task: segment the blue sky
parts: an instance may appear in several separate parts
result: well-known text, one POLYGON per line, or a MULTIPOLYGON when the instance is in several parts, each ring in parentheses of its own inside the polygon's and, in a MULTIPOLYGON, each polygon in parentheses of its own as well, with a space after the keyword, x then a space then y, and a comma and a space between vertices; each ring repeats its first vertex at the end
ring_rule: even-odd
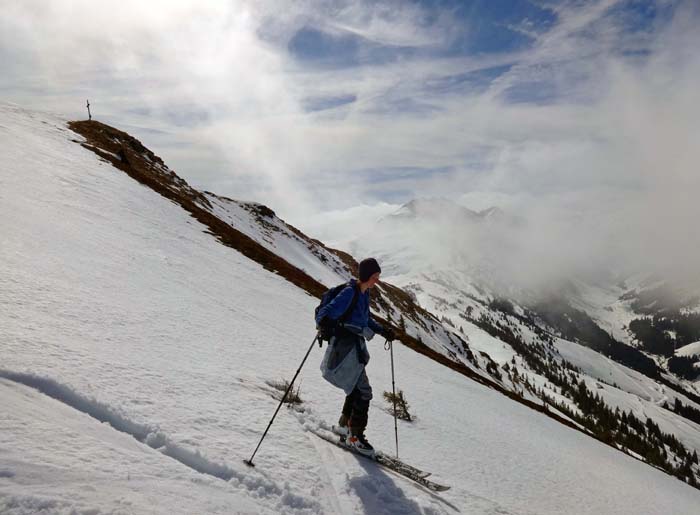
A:
POLYGON ((0 12, 0 95, 24 106, 63 112, 70 118, 85 118, 84 100, 90 97, 95 117, 134 134, 195 186, 231 197, 261 201, 299 227, 324 232, 317 222, 326 213, 347 213, 348 225, 361 219, 358 208, 365 206, 369 218, 419 196, 442 196, 479 210, 493 203, 515 210, 544 209, 547 217, 563 209, 607 213, 620 208, 636 215, 645 201, 669 184, 694 184, 695 146, 687 142, 697 134, 700 68, 700 4, 695 0, 611 0, 335 1, 172 1, 38 2, 9 2, 0 12))
POLYGON ((328 33, 323 28, 310 25, 300 28, 289 41, 288 46, 290 53, 301 61, 323 66, 349 67, 368 62, 378 63, 419 56, 432 57, 464 56, 525 50, 534 43, 534 39, 522 30, 541 33, 552 27, 557 17, 551 9, 527 0, 497 1, 471 1, 435 2, 418 2, 414 5, 421 9, 420 23, 426 27, 442 22, 441 16, 448 16, 456 26, 462 25, 464 29, 444 45, 427 48, 416 47, 405 41, 398 44, 384 44, 366 39, 362 35, 350 33, 328 33))

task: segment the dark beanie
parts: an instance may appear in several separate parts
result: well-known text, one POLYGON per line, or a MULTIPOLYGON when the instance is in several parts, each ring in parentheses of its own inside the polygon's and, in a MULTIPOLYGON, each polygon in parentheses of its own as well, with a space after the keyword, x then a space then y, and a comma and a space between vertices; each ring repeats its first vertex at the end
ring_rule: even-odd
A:
POLYGON ((367 258, 360 262, 359 267, 359 278, 360 282, 366 282, 374 273, 381 272, 381 268, 375 258, 367 258))

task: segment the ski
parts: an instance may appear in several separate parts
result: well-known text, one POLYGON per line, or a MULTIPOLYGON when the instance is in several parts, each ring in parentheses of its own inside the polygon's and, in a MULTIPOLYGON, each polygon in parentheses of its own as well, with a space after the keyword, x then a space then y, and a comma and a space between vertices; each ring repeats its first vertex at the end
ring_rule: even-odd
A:
POLYGON ((321 430, 310 430, 314 435, 347 451, 372 461, 386 468, 435 492, 442 492, 450 489, 449 486, 442 485, 426 479, 430 474, 422 471, 384 453, 377 451, 374 456, 368 456, 357 451, 352 447, 346 443, 344 438, 334 433, 328 433, 321 430))
MULTIPOLYGON (((424 479, 428 477, 433 473, 429 472, 425 472, 417 468, 402 462, 396 458, 386 455, 384 455, 387 460, 394 460, 398 466, 399 464, 414 475, 424 479)), ((339 430, 338 426, 333 425, 331 431, 336 435, 340 437, 341 443, 345 441, 346 435, 347 433, 340 431, 339 430)))

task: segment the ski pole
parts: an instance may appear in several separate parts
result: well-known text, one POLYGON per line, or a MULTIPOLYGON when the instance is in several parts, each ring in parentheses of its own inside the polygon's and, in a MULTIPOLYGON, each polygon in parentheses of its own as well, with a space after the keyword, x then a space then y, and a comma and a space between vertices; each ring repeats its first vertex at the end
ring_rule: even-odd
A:
POLYGON ((249 460, 242 460, 249 466, 254 467, 253 459, 269 430, 274 420, 286 398, 310 353, 319 336, 317 333, 300 365, 282 398, 277 408, 259 442, 254 452, 249 460))
POLYGON ((393 342, 391 342, 387 339, 385 343, 385 349, 390 350, 391 360, 392 384, 392 392, 395 429, 396 453, 397 460, 399 458, 398 441, 397 417, 396 402, 395 382, 394 377, 394 370, 393 347, 393 342))

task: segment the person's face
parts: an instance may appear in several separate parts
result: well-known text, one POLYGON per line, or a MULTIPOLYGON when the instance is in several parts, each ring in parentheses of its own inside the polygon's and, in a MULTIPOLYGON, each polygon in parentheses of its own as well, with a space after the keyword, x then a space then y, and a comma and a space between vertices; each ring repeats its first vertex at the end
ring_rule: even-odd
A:
POLYGON ((367 282, 367 286, 370 288, 374 287, 379 281, 380 276, 380 272, 376 272, 371 276, 367 282))

